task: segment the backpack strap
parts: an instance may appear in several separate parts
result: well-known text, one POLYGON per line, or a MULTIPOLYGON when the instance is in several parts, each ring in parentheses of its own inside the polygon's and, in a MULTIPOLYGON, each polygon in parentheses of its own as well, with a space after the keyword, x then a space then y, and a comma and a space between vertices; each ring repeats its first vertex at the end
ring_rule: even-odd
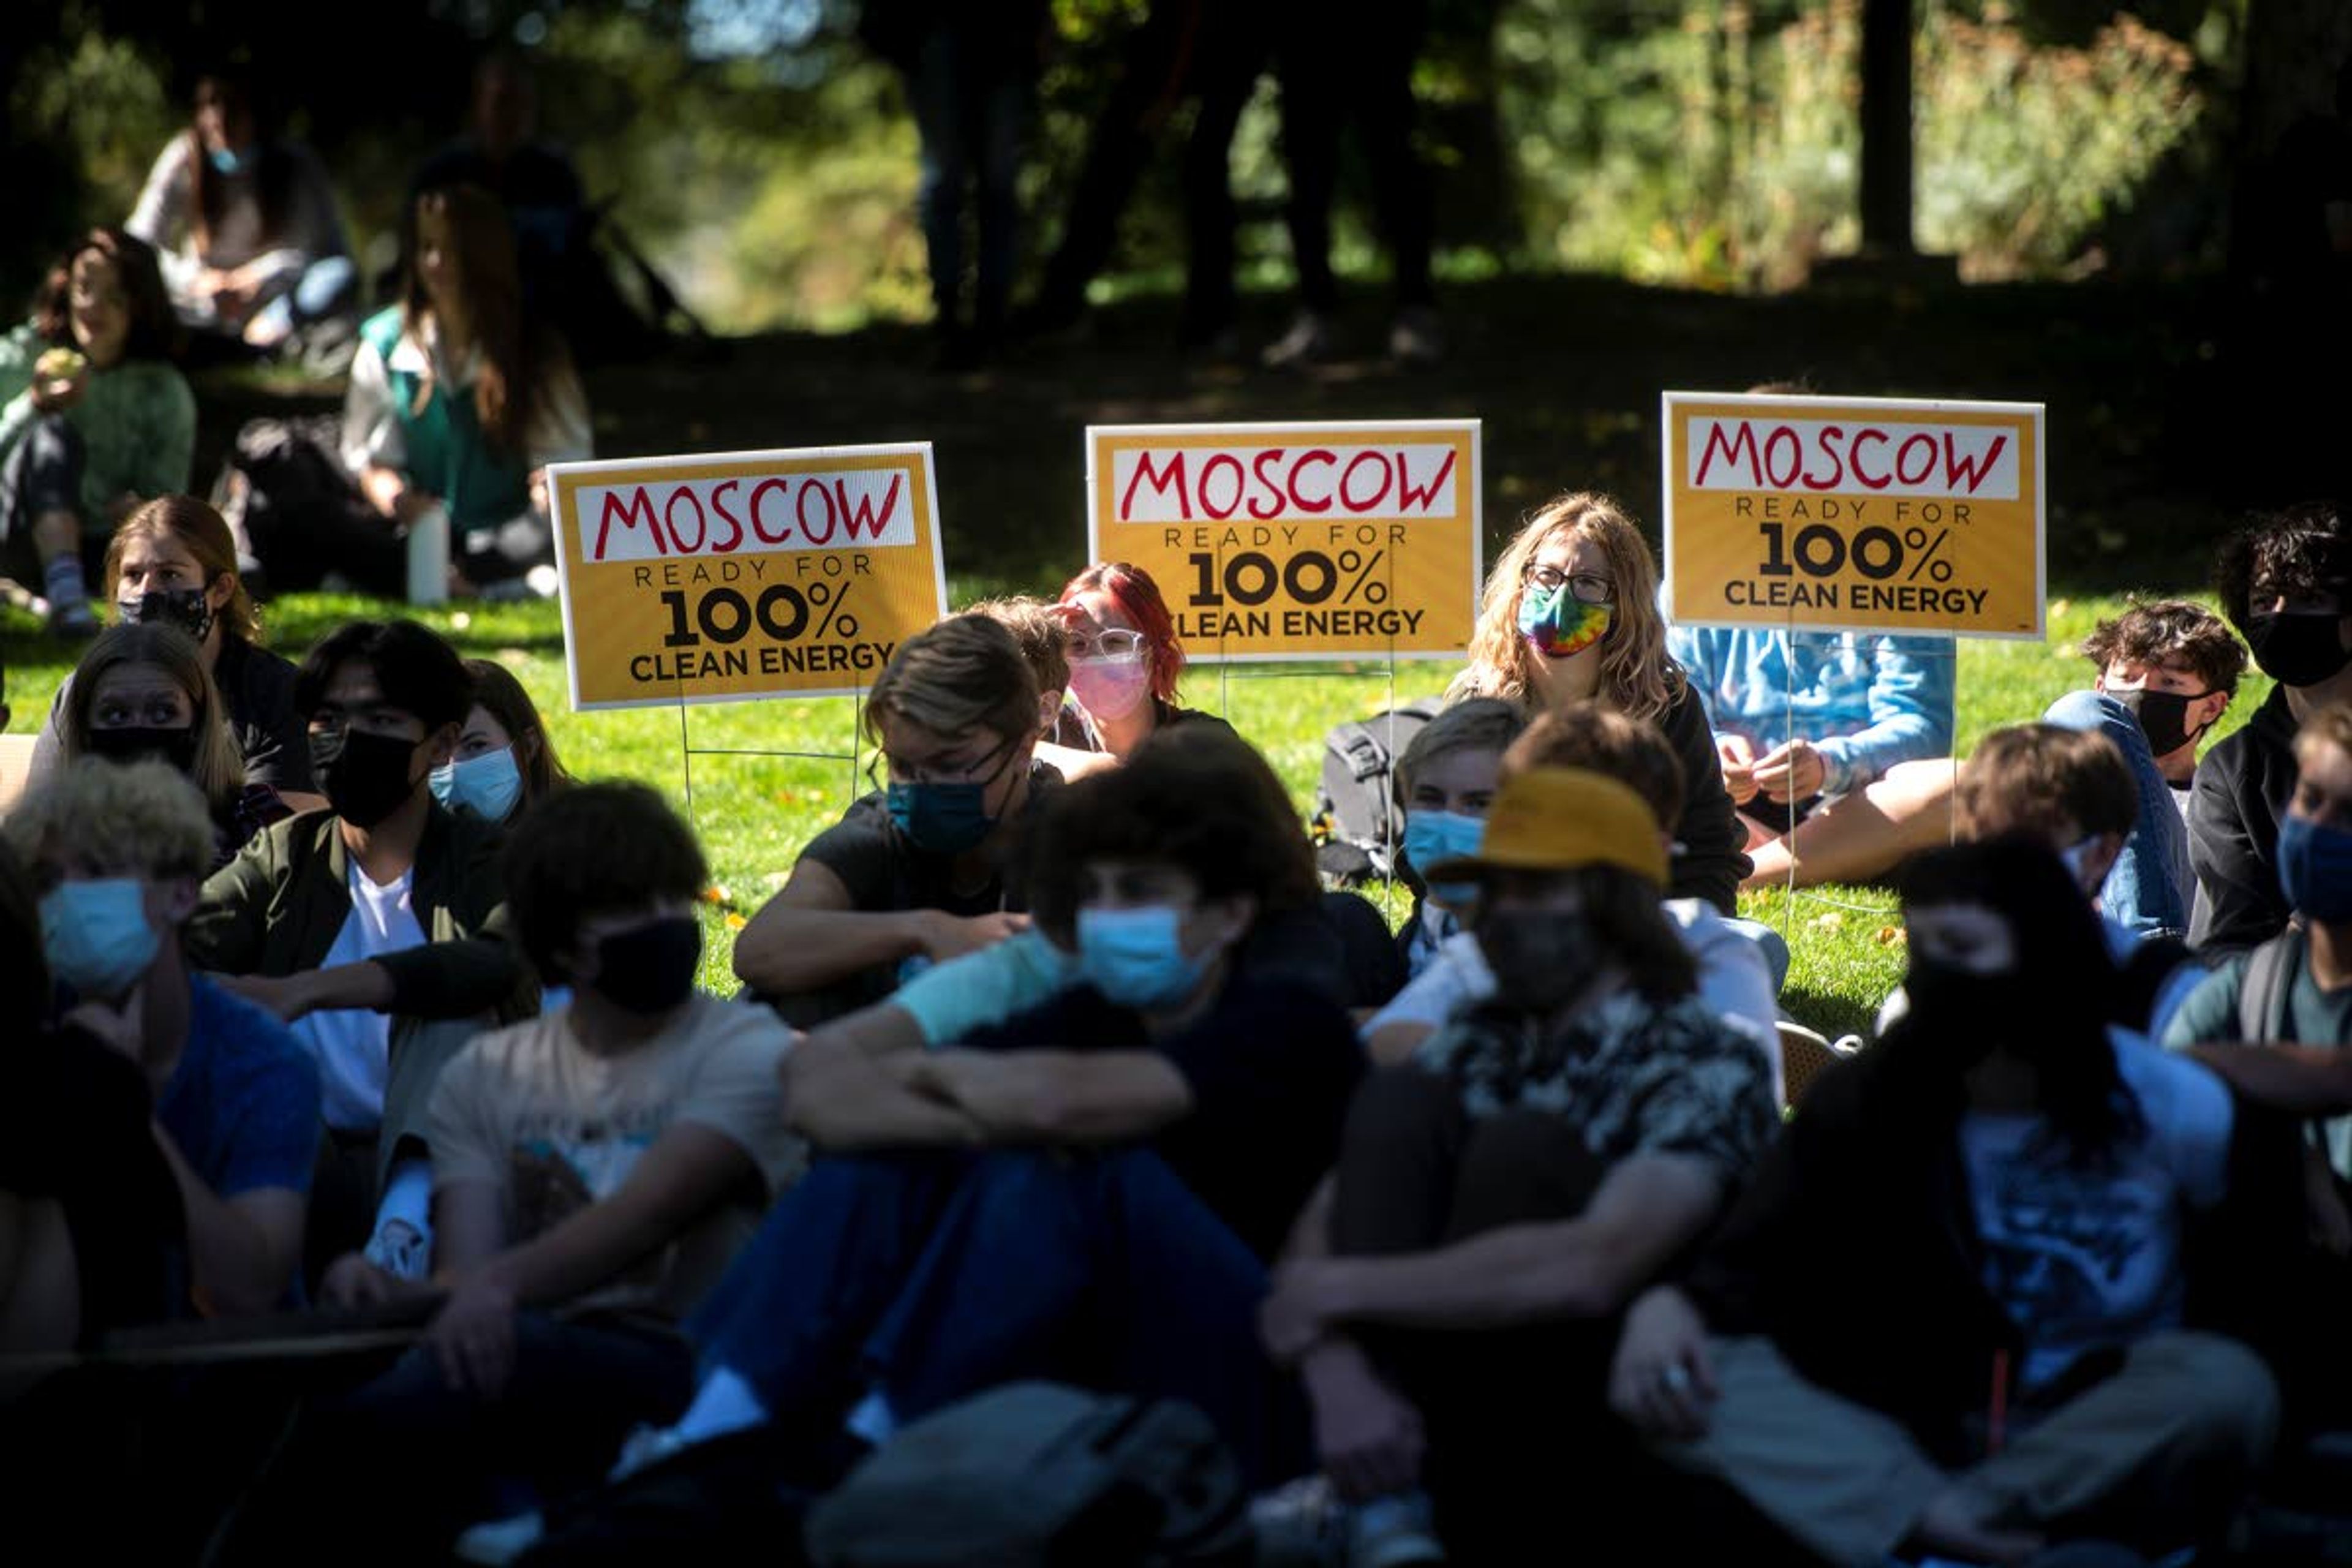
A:
POLYGON ((2239 1021, 2242 1038, 2249 1042, 2292 1043, 2294 1039, 2290 994, 2293 978, 2304 956, 2303 934, 2291 927, 2256 947, 2250 955, 2239 988, 2239 1021))

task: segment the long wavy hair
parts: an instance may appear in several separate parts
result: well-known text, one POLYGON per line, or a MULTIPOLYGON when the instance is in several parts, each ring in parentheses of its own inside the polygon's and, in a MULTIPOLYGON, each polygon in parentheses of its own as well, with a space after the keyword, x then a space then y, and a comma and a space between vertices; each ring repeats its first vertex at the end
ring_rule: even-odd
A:
MULTIPOLYGON (((521 453, 538 413, 543 363, 562 351, 526 319, 515 242, 505 211, 494 196, 478 187, 461 184, 425 190, 417 196, 410 216, 408 263, 402 297, 403 328, 416 335, 432 310, 419 263, 422 222, 428 215, 445 223, 457 289, 465 300, 467 324, 481 358, 474 386, 474 405, 485 439, 502 456, 521 453)), ((419 413, 433 390, 428 384, 419 388, 419 413)))
POLYGON ((196 119, 205 108, 216 108, 229 122, 242 115, 253 133, 256 188, 265 240, 274 241, 283 233, 292 205, 295 164, 275 132, 276 128, 248 76, 235 72, 217 72, 200 79, 195 87, 188 132, 195 246, 199 257, 210 255, 214 231, 226 215, 226 189, 212 168, 196 119))
POLYGON ((1537 554, 1554 539, 1590 540, 1600 549, 1616 594, 1611 626, 1600 644, 1600 696, 1620 711, 1639 719, 1660 722, 1685 686, 1684 673, 1666 652, 1664 623, 1657 609, 1659 576, 1655 560, 1634 523, 1612 498, 1591 491, 1561 495, 1531 516, 1492 566, 1468 650, 1468 666, 1447 689, 1448 700, 1481 695, 1527 702, 1537 658, 1517 624, 1527 575, 1537 554))

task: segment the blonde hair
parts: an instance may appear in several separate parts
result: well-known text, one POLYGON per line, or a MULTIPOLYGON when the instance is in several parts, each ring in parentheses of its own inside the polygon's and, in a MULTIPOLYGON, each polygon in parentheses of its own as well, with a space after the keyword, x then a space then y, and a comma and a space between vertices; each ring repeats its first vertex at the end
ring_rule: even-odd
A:
POLYGON ((60 734, 66 757, 80 757, 88 749, 92 713, 103 677, 117 668, 145 664, 164 672, 190 700, 195 740, 189 775, 212 810, 226 813, 247 786, 244 759, 227 717, 226 703, 194 640, 176 626, 136 622, 110 628, 90 646, 75 670, 60 734))
POLYGON ((2352 702, 2339 701, 2316 710, 2306 716, 2298 731, 2294 748, 2299 765, 2307 763, 2311 749, 2322 745, 2332 745, 2352 759, 2352 702))
POLYGON ((149 880, 205 878, 215 863, 215 831, 202 798, 186 777, 162 762, 145 761, 124 764, 82 757, 23 796, 0 826, 17 854, 30 865, 49 869, 136 875, 149 880))
POLYGON ((1496 561, 1487 578, 1468 652, 1468 666, 1447 689, 1449 700, 1475 695, 1527 702, 1536 658, 1517 623, 1528 573, 1537 554, 1554 539, 1590 540, 1601 551, 1615 595, 1611 625, 1600 646, 1599 696, 1630 717, 1660 723, 1684 688, 1684 673, 1666 653, 1664 623, 1656 607, 1659 581, 1655 560, 1634 523, 1612 498, 1591 491, 1563 495, 1532 515, 1496 561))
POLYGON ((170 538, 186 550, 203 573, 205 592, 224 574, 232 582, 231 596, 216 615, 226 634, 257 647, 263 640, 259 614, 239 574, 233 531, 216 510, 201 499, 183 494, 166 494, 145 502, 120 523, 110 542, 104 563, 104 595, 110 604, 115 598, 128 542, 137 538, 170 538))

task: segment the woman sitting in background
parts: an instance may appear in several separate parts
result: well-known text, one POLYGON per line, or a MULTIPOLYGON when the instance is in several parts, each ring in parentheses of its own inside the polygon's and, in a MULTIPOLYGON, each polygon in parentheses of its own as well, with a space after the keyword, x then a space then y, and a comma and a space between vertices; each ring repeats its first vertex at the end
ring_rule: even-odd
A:
POLYGON ((551 595, 556 586, 543 468, 592 455, 593 440, 586 400, 566 347, 524 314, 512 233, 495 201, 476 188, 460 186, 421 194, 414 207, 412 250, 401 302, 365 321, 343 414, 342 458, 373 510, 391 526, 367 538, 360 557, 346 560, 341 541, 318 541, 306 561, 300 539, 279 537, 263 553, 277 574, 280 551, 297 555, 294 575, 311 580, 331 569, 381 592, 400 593, 405 584, 405 555, 395 534, 425 522, 436 509, 446 516, 452 591, 499 595, 551 595))
MULTIPOLYGON (((295 811, 325 805, 313 782, 306 728, 294 705, 294 666, 258 647, 262 630, 256 606, 238 576, 234 540, 227 525, 212 507, 192 496, 163 495, 140 508, 117 529, 104 557, 106 590, 124 625, 174 625, 194 638, 218 692, 241 759, 244 784, 273 790, 295 811)), ((30 776, 38 783, 61 764, 63 712, 72 689, 68 676, 36 747, 30 776)))
POLYGON ((466 718, 453 762, 432 772, 430 782, 434 796, 444 806, 509 825, 523 810, 574 782, 561 762, 534 704, 516 677, 503 666, 492 660, 473 658, 463 661, 473 684, 473 705, 466 718))
POLYGON ((1176 706, 1177 685, 1188 660, 1160 589, 1148 573, 1124 563, 1100 563, 1078 574, 1064 588, 1059 601, 1069 632, 1070 693, 1077 709, 1066 708, 1053 742, 1076 752, 1102 753, 1108 762, 1124 761, 1142 742, 1163 726, 1206 720, 1223 728, 1224 721, 1176 706))
POLYGON ((1666 650, 1664 623, 1656 609, 1658 577, 1654 558, 1633 523, 1609 497, 1582 492, 1565 495, 1534 514, 1497 560, 1487 579, 1465 668, 1448 688, 1447 698, 1499 697, 1540 712, 1584 697, 1599 700, 1620 712, 1657 724, 1682 760, 1688 787, 1680 819, 1667 826, 1675 843, 1670 896, 1703 898, 1728 915, 1750 863, 1742 849, 1747 838, 1725 790, 1701 699, 1666 650))
POLYGON ((356 278, 329 176, 310 150, 278 136, 258 110, 250 82, 217 74, 198 80, 190 130, 172 140, 156 160, 126 228, 161 251, 173 309, 189 327, 268 352, 286 344, 299 327, 356 314, 356 278))
POLYGON ((223 700, 196 646, 175 626, 159 623, 123 626, 109 630, 95 642, 76 669, 62 712, 62 759, 66 764, 85 754, 123 763, 152 756, 192 781, 205 799, 215 830, 214 870, 224 865, 260 829, 292 814, 283 800, 269 786, 248 784, 223 700))
POLYGON ((120 229, 93 229, 57 263, 36 299, 32 319, 0 340, 0 574, 37 588, 48 601, 50 628, 66 636, 89 636, 99 629, 86 587, 116 522, 144 497, 187 488, 196 423, 194 394, 172 362, 177 333, 152 248, 120 229))

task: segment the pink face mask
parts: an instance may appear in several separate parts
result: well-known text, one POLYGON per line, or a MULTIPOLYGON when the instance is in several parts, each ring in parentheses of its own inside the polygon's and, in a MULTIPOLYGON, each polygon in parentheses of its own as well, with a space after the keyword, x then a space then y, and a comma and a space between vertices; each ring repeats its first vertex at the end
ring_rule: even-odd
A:
POLYGON ((1137 656, 1081 658, 1071 660, 1070 690, 1092 718, 1116 721, 1133 712, 1150 692, 1150 671, 1144 657, 1137 656))

